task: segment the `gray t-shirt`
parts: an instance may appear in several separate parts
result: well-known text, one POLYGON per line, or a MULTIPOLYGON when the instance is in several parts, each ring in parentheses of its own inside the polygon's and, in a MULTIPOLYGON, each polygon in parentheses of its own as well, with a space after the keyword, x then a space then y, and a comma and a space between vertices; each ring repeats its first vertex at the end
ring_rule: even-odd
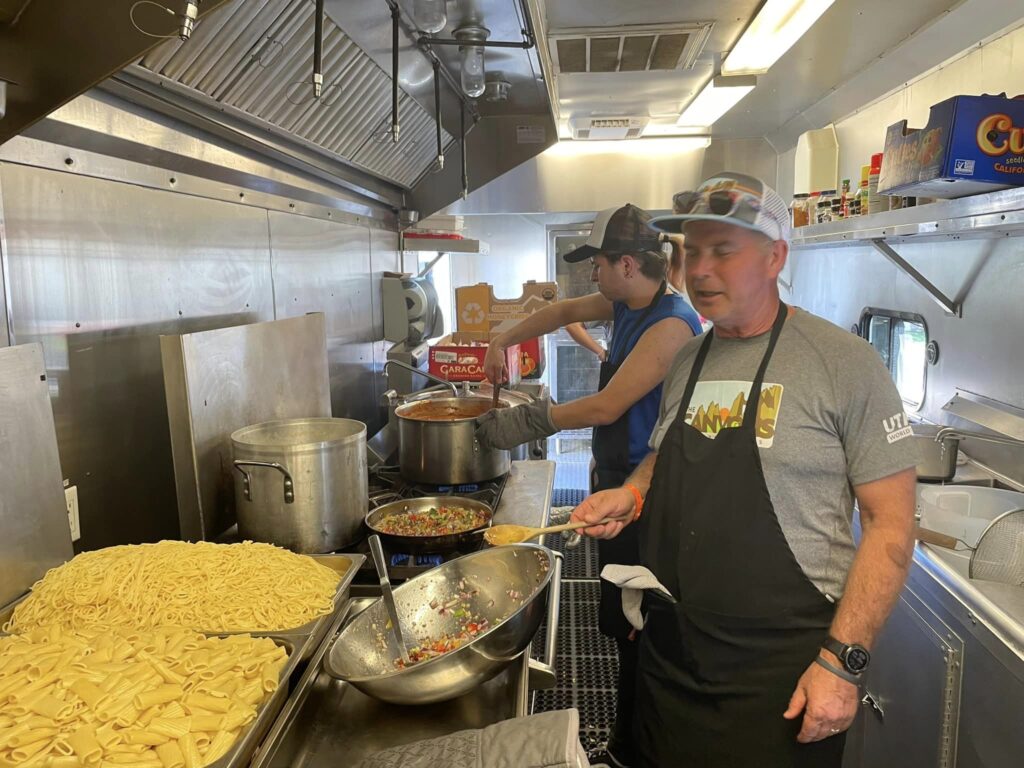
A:
MULTIPOLYGON (((864 340, 798 308, 784 325, 764 379, 756 429, 767 486, 782 529, 794 555, 809 579, 825 594, 837 599, 841 596, 855 551, 852 535, 853 486, 875 481, 915 465, 917 458, 903 404, 890 375, 878 355, 864 340)), ((720 429, 740 426, 753 378, 767 347, 770 333, 746 339, 714 338, 688 409, 686 421, 712 439, 720 429)), ((655 451, 675 418, 703 335, 681 348, 665 380, 659 418, 649 444, 655 451)))

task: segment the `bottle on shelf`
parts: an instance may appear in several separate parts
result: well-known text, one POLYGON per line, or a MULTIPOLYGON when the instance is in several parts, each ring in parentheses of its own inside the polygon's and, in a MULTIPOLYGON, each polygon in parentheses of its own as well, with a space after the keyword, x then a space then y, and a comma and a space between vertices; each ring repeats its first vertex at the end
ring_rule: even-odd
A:
POLYGON ((889 209, 888 200, 883 196, 878 193, 878 185, 883 159, 883 153, 877 153, 871 156, 871 164, 869 168, 868 201, 868 213, 877 213, 889 209))
POLYGON ((790 208, 791 212, 791 221, 793 228, 807 226, 810 222, 808 210, 808 202, 810 195, 806 193, 795 194, 790 208))

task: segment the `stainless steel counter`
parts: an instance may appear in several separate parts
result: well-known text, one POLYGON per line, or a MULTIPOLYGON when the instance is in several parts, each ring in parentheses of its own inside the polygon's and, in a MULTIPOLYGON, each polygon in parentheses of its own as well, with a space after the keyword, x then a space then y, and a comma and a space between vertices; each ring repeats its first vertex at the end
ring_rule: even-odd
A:
POLYGON ((555 470, 555 462, 543 460, 513 461, 510 473, 497 510, 492 521, 497 524, 509 523, 536 527, 546 525, 551 508, 555 470))
MULTIPOLYGON (((504 719, 527 715, 529 694, 527 690, 529 649, 518 662, 491 680, 458 699, 425 706, 399 706, 376 701, 347 684, 329 676, 322 668, 323 657, 331 644, 326 642, 314 658, 253 763, 252 768, 323 768, 354 764, 387 747, 440 736, 469 728, 481 728, 504 719)), ((349 620, 376 600, 372 596, 352 599, 349 620)))
POLYGON ((967 578, 957 571, 946 550, 921 543, 915 549, 914 563, 934 579, 937 586, 963 605, 972 616, 990 629, 1002 643, 1015 652, 1024 664, 1024 588, 1008 584, 967 578))
MULTIPOLYGON (((531 674, 530 648, 501 674, 458 699, 425 706, 399 706, 376 701, 347 684, 331 677, 323 668, 324 659, 341 627, 376 599, 378 587, 354 586, 347 613, 338 616, 282 711, 253 762, 252 768, 314 768, 354 764, 384 748, 473 728, 481 728, 501 720, 527 715, 531 674)), ((552 497, 555 465, 548 461, 514 461, 494 521, 540 527, 547 522, 552 497)), ((557 627, 558 622, 549 618, 548 625, 557 627)), ((559 586, 552 584, 553 596, 559 586)), ((553 645, 545 649, 553 655, 553 645)))

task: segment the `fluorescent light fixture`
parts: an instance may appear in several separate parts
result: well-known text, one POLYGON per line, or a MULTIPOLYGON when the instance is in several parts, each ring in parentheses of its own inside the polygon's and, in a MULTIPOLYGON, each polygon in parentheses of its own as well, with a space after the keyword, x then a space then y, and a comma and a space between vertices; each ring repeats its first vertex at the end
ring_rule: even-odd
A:
POLYGON ((767 0, 762 8, 723 62, 722 74, 727 75, 759 73, 765 72, 794 45, 834 2, 834 0, 767 0))
POLYGON ((599 140, 561 140, 547 149, 544 154, 548 156, 561 157, 578 157, 608 154, 628 155, 635 157, 657 157, 664 158, 671 154, 701 150, 710 146, 710 136, 686 136, 644 139, 632 139, 603 141, 599 140))
POLYGON ((708 127, 678 126, 674 123, 678 116, 673 115, 670 122, 664 123, 651 121, 644 129, 642 135, 644 139, 655 138, 680 137, 690 137, 707 138, 708 127))
POLYGON ((755 88, 757 77, 750 75, 728 77, 724 76, 713 78, 687 106, 677 120, 677 126, 698 127, 710 127, 721 117, 755 88))

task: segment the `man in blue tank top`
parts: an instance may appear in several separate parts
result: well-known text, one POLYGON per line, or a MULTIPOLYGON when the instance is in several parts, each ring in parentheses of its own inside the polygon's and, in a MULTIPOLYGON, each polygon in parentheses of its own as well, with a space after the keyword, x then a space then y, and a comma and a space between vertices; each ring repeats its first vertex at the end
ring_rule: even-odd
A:
MULTIPOLYGON (((492 341, 483 366, 491 382, 505 381, 504 350, 510 345, 551 332, 574 322, 614 320, 614 332, 606 360, 602 362, 598 393, 559 405, 544 400, 518 407, 491 411, 478 419, 477 438, 484 447, 511 448, 562 430, 593 427, 593 453, 596 467, 591 479, 591 492, 620 486, 648 452, 648 441, 659 414, 662 382, 677 351, 702 330, 697 313, 666 282, 666 258, 660 249, 658 234, 648 227, 649 215, 631 204, 599 212, 587 243, 563 257, 571 263, 590 259, 599 293, 556 302, 528 317, 492 341)), ((632 713, 637 645, 621 609, 619 589, 603 581, 599 622, 601 631, 617 640, 620 662, 616 724, 609 743, 609 757, 616 765, 629 765, 632 756, 629 729, 632 713)), ((601 568, 610 563, 635 564, 639 561, 636 536, 600 542, 599 552, 601 568)))

